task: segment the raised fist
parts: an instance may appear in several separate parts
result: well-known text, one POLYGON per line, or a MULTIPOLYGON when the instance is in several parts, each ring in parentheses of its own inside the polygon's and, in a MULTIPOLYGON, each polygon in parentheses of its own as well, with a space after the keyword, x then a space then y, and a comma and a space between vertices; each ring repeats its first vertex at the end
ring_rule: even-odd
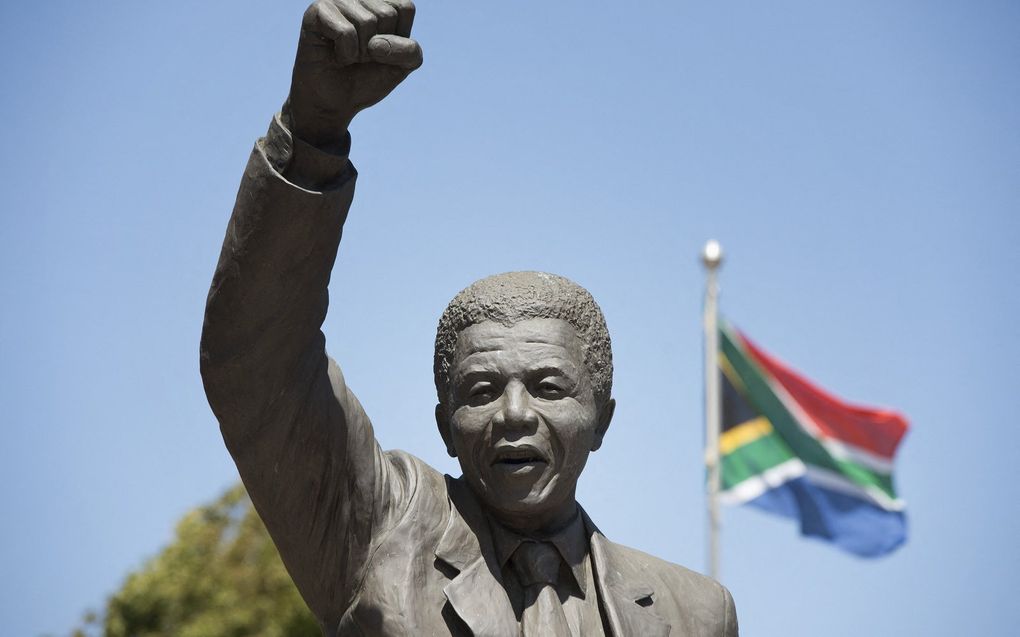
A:
POLYGON ((415 10, 411 0, 318 0, 309 7, 304 15, 286 111, 289 116, 293 133, 306 142, 327 149, 342 140, 350 122, 359 111, 380 101, 423 62, 420 46, 410 36, 415 10))

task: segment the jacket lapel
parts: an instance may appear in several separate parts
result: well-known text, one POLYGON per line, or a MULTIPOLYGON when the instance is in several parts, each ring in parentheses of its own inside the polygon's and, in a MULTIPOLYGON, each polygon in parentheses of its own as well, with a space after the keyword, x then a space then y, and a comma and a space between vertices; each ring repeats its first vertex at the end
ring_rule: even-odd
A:
POLYGON ((460 481, 446 477, 451 503, 450 520, 435 550, 435 556, 459 572, 444 589, 448 601, 461 620, 469 627, 474 637, 517 637, 518 625, 501 579, 501 570, 496 563, 488 524, 474 498, 460 481))
POLYGON ((613 637, 665 637, 671 632, 671 625, 655 612, 654 591, 649 585, 641 580, 641 574, 632 569, 629 561, 618 554, 614 545, 600 533, 585 512, 581 510, 588 535, 594 572, 602 605, 613 637))
MULTIPOLYGON (((443 590, 453 610, 470 629, 473 637, 517 637, 519 627, 502 582, 501 571, 496 562, 488 523, 474 497, 461 481, 446 477, 451 504, 450 520, 435 550, 436 557, 458 572, 443 590)), ((611 542, 605 538, 582 509, 598 592, 612 637, 666 637, 671 632, 671 625, 655 612, 654 591, 611 542)))

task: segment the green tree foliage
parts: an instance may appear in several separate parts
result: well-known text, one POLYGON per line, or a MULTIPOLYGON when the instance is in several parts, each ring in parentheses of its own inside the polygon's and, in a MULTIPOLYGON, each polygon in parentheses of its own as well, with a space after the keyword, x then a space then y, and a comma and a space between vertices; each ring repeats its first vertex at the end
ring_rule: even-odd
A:
POLYGON ((321 631, 287 574, 274 546, 242 487, 237 485, 211 504, 189 512, 178 524, 174 541, 142 568, 128 576, 122 588, 110 597, 102 615, 87 615, 82 626, 73 632, 74 637, 104 636, 109 637, 321 637, 321 631))

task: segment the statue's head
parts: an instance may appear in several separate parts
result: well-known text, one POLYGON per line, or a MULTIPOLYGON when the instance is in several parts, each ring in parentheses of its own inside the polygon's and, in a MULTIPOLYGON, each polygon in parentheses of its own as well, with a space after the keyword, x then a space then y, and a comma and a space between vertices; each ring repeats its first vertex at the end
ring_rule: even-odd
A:
POLYGON ((560 516, 573 512, 575 486, 590 452, 599 449, 616 405, 611 396, 613 366, 610 339, 602 312, 587 290, 560 276, 536 272, 513 272, 485 278, 472 284, 453 299, 440 319, 436 340, 434 370, 439 403, 436 409, 437 422, 450 455, 458 458, 468 484, 489 510, 504 522, 525 530, 554 526, 560 516))

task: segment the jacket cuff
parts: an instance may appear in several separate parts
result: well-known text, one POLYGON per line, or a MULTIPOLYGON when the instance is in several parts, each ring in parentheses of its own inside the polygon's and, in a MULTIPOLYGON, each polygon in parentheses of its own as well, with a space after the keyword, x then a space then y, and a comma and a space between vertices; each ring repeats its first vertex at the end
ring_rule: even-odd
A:
POLYGON ((301 155, 301 179, 307 183, 322 184, 318 190, 324 191, 336 189, 342 186, 354 172, 349 160, 351 141, 350 133, 346 133, 343 141, 335 151, 324 151, 294 136, 291 132, 285 114, 277 113, 274 117, 264 138, 259 140, 258 145, 265 155, 268 162, 281 177, 286 174, 296 151, 301 155))

